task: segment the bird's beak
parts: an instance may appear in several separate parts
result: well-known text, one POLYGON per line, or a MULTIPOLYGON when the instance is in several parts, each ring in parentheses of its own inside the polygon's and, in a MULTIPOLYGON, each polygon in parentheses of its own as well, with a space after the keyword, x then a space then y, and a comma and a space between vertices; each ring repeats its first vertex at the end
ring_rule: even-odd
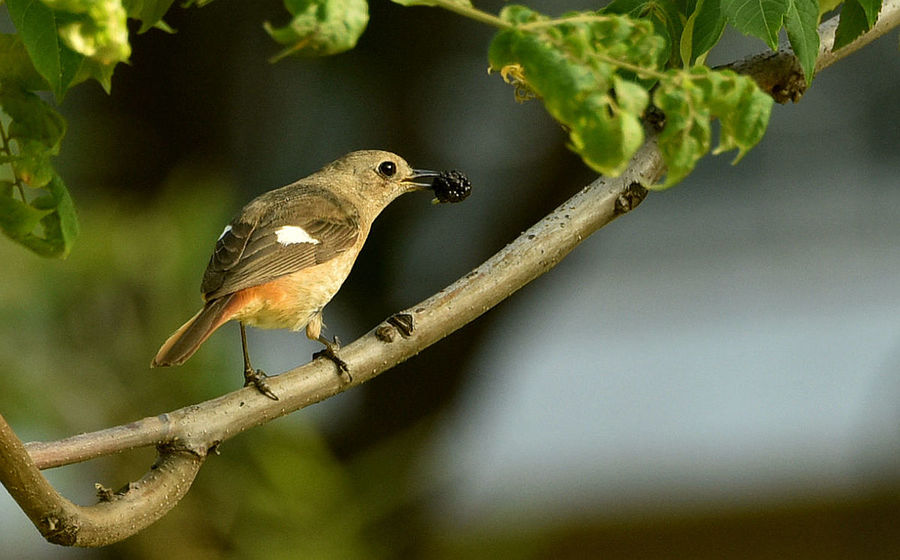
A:
POLYGON ((441 174, 437 171, 414 169, 412 174, 406 179, 403 182, 410 185, 424 189, 432 189, 434 180, 441 174))

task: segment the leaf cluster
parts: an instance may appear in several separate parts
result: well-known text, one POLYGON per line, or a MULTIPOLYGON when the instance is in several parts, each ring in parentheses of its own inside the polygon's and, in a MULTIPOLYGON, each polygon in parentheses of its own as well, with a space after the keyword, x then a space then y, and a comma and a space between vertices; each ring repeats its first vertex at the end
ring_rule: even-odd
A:
POLYGON ((711 146, 711 118, 717 118, 720 123, 719 146, 712 152, 716 154, 735 149, 738 153, 734 160, 734 164, 763 137, 768 123, 773 100, 759 89, 753 80, 729 70, 714 71, 702 65, 689 70, 668 70, 654 96, 654 103, 666 114, 666 123, 659 137, 659 145, 668 170, 665 186, 672 186, 691 172, 699 159, 709 151, 711 146))
MULTIPOLYGON (((658 34, 667 40, 671 65, 687 65, 704 62, 704 56, 719 40, 727 23, 743 33, 761 39, 773 50, 778 49, 779 33, 784 30, 808 82, 813 79, 820 41, 817 28, 821 15, 843 4, 839 0, 614 0, 603 11, 652 21, 658 34)), ((883 0, 845 0, 843 5, 834 48, 839 49, 870 29, 876 20, 883 0)))
POLYGON ((3 144, 0 150, 0 162, 11 167, 13 179, 0 181, 0 227, 7 236, 39 254, 47 256, 65 256, 77 232, 77 221, 72 201, 62 181, 50 164, 50 157, 58 153, 60 143, 65 131, 65 122, 58 113, 36 95, 0 81, 0 105, 11 120, 5 128, 0 125, 3 144), (30 197, 26 194, 24 185, 35 192, 30 197))
POLYGON ((698 63, 703 63, 706 55, 722 36, 726 22, 725 15, 721 8, 720 0, 614 0, 603 9, 602 13, 624 15, 634 19, 644 19, 650 21, 653 25, 655 33, 665 40, 664 50, 669 66, 688 66, 698 63))
POLYGON ((523 6, 512 5, 505 8, 499 16, 514 26, 495 35, 489 50, 489 60, 492 68, 542 99, 549 113, 568 129, 571 146, 593 168, 602 173, 614 175, 623 171, 630 157, 644 140, 640 118, 649 101, 647 91, 618 72, 622 65, 638 68, 657 68, 664 54, 662 38, 654 34, 652 25, 647 20, 631 20, 625 17, 573 13, 553 21, 523 6))
POLYGON ((512 26, 497 33, 489 51, 491 67, 517 86, 519 99, 529 94, 542 99, 549 113, 568 129, 571 148, 591 167, 601 173, 615 175, 621 173, 645 138, 641 120, 651 101, 666 114, 666 121, 658 142, 669 171, 663 188, 675 184, 687 175, 711 146, 711 121, 715 118, 722 120, 718 152, 738 149, 738 159, 761 139, 765 131, 773 101, 749 78, 730 71, 716 71, 703 66, 666 68, 673 59, 694 58, 703 54, 691 46, 678 53, 667 47, 666 38, 656 32, 661 27, 648 20, 598 12, 578 12, 551 19, 522 6, 510 6, 501 11, 501 18, 512 26))
POLYGON ((66 128, 65 120, 54 107, 34 92, 47 91, 60 101, 70 87, 89 79, 94 79, 109 92, 113 68, 120 62, 126 62, 131 52, 126 21, 130 17, 142 20, 141 31, 157 26, 166 27, 160 19, 174 0, 6 0, 6 6, 17 34, 0 34, 0 199, 0 230, 9 237, 41 255, 63 257, 68 254, 79 229, 73 202, 63 181, 52 165, 51 158, 58 154, 66 128))

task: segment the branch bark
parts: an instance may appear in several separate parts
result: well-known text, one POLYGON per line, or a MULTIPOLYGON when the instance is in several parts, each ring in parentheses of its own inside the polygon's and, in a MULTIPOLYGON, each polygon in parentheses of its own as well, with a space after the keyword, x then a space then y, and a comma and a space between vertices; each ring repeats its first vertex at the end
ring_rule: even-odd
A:
MULTIPOLYGON (((272 401, 250 387, 205 402, 124 425, 52 442, 22 444, 0 416, 0 479, 39 530, 52 543, 81 546, 100 546, 121 540, 145 528, 170 510, 186 493, 209 451, 225 440, 245 430, 313 404, 366 381, 414 355, 468 323, 540 275, 551 269, 591 233, 639 205, 648 192, 642 185, 655 184, 666 170, 652 134, 620 178, 601 178, 593 182, 476 269, 440 292, 404 312, 416 326, 409 336, 390 321, 381 324, 342 350, 341 356, 353 370, 353 383, 343 383, 330 361, 317 360, 267 380, 280 401, 272 401), (158 460, 142 479, 118 493, 100 492, 105 501, 90 507, 77 506, 58 494, 38 471, 149 445, 158 447, 158 460)), ((799 66, 788 48, 757 56, 730 66, 752 76, 777 99, 799 99, 807 83, 797 84, 799 66)), ((821 24, 822 45, 816 69, 823 69, 900 24, 900 0, 885 0, 880 18, 873 29, 842 50, 832 52, 836 19, 821 24)))
POLYGON ((125 450, 154 445, 166 445, 202 456, 221 442, 245 430, 323 400, 372 378, 409 358, 470 322, 535 278, 548 271, 590 234, 638 205, 648 193, 642 185, 657 182, 664 167, 654 139, 650 139, 633 158, 633 164, 625 174, 615 179, 599 179, 585 188, 484 263, 448 287, 398 315, 410 315, 415 328, 407 337, 391 322, 384 322, 341 350, 341 356, 353 371, 353 382, 345 383, 335 372, 334 364, 327 360, 317 360, 267 380, 271 389, 279 396, 278 402, 266 398, 254 388, 245 388, 202 403, 128 424, 47 443, 28 443, 26 449, 39 469, 62 466, 125 450))
POLYGON ((101 502, 89 507, 76 505, 58 493, 40 472, 26 450, 2 416, 0 416, 0 474, 0 480, 43 536, 50 542, 62 545, 99 547, 123 540, 155 522, 175 506, 187 492, 204 461, 206 455, 160 446, 157 461, 139 481, 131 483, 119 492, 100 490, 101 502))
POLYGON ((597 179, 472 272, 423 302, 404 311, 416 327, 408 335, 391 322, 382 323, 355 342, 342 348, 341 356, 353 370, 353 382, 344 383, 329 360, 317 360, 268 380, 271 388, 279 397, 278 402, 265 397, 253 388, 245 388, 202 403, 124 425, 53 442, 22 445, 4 421, 0 429, 0 460, 5 465, 3 483, 46 539, 59 544, 82 546, 103 546, 135 534, 166 513, 185 494, 208 452, 221 442, 245 430, 310 405, 373 378, 467 324, 541 274, 549 270, 593 232, 637 206, 648 193, 642 185, 656 183, 664 168, 655 141, 651 138, 634 157, 631 168, 618 179, 597 179), (108 501, 89 507, 76 506, 57 493, 37 469, 57 467, 151 444, 161 450, 158 462, 145 477, 108 501))

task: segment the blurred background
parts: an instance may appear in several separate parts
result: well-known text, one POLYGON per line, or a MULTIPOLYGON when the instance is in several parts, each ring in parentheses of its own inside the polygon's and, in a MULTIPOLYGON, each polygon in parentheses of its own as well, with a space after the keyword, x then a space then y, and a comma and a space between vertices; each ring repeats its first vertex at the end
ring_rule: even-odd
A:
MULTIPOLYGON (((721 558, 896 558, 900 552, 900 244, 900 58, 894 33, 823 73, 799 104, 775 108, 767 137, 735 168, 726 155, 707 159, 680 187, 650 195, 638 210, 595 234, 557 267, 472 324, 368 384, 230 440, 206 463, 189 495, 158 524, 121 544, 90 552, 47 545, 5 492, 0 492, 2 558, 721 558)), ((279 49, 262 30, 262 21, 286 22, 280 2, 217 2, 201 9, 173 9, 166 19, 178 32, 134 35, 132 63, 117 68, 110 97, 93 83, 73 88, 61 106, 70 127, 57 163, 80 209, 82 233, 68 261, 43 260, 0 238, 0 409, 23 440, 51 440, 155 415, 237 389, 241 365, 237 327, 229 324, 183 367, 149 371, 148 364, 163 339, 199 308, 199 281, 221 226, 251 197, 306 175, 345 152, 362 148, 392 149, 420 168, 464 169, 475 185, 465 204, 433 206, 426 195, 404 197, 382 214, 347 284, 326 311, 327 333, 351 341, 392 313, 420 301, 468 272, 594 177, 565 147, 565 135, 536 102, 516 105, 511 88, 484 71, 492 30, 444 11, 372 2, 370 27, 355 50, 332 58, 267 61, 279 49)), ((143 475, 154 454, 146 450, 45 472, 62 492, 78 503, 94 503, 94 481, 116 488, 143 475)), ((306 362, 318 346, 289 331, 250 331, 254 364, 273 374, 306 362)), ((756 41, 730 34, 710 59, 722 63, 765 48, 756 41)), ((542 0, 530 5, 552 14, 596 5, 542 0)))

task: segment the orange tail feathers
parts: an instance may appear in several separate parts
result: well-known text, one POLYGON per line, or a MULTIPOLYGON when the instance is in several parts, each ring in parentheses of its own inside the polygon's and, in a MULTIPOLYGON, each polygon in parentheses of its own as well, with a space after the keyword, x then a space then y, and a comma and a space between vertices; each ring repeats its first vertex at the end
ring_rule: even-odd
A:
POLYGON ((233 316, 234 310, 229 305, 234 294, 230 294, 210 301, 195 315, 166 340, 151 363, 151 367, 163 367, 180 365, 190 358, 213 332, 233 316))

